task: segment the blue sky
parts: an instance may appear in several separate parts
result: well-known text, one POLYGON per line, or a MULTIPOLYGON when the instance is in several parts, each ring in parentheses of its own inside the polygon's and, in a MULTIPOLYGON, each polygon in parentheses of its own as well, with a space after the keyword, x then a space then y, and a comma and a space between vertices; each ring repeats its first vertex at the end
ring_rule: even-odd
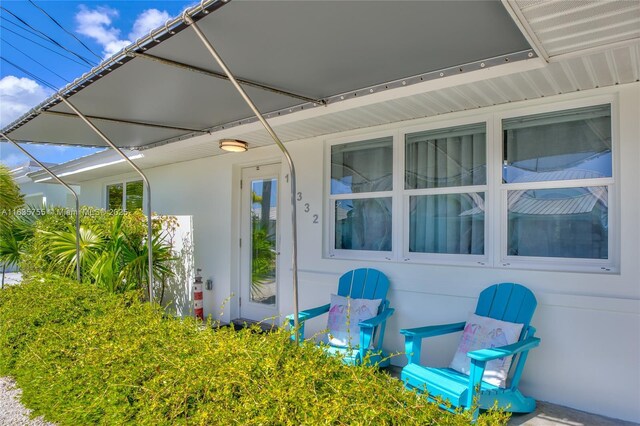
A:
MULTIPOLYGON (((185 8, 193 5, 194 1, 118 1, 66 1, 32 0, 34 4, 26 0, 2 0, 0 14, 0 56, 6 60, 0 61, 0 128, 10 123, 51 95, 53 91, 10 63, 14 64, 59 89, 92 68, 87 62, 95 64, 117 52, 128 44, 181 13, 185 8), (35 6, 44 10, 64 28, 63 30, 35 6), (68 50, 62 48, 44 38, 44 34, 68 50), (86 48, 64 30, 71 33, 90 49, 86 48)), ((60 146, 47 146, 31 144, 25 147, 40 160, 55 163, 60 163, 96 152, 92 149, 60 146)), ((28 159, 9 143, 0 143, 0 162, 12 166, 24 163, 28 159)))

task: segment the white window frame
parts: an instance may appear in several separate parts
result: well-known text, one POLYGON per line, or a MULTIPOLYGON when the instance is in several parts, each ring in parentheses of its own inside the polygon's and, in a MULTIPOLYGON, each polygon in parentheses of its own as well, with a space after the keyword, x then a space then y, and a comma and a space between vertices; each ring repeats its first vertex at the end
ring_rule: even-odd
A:
POLYGON ((109 194, 108 187, 116 185, 121 184, 123 188, 122 211, 125 212, 127 211, 126 206, 126 195, 127 190, 126 188, 128 183, 137 182, 142 182, 143 184, 142 210, 145 211, 146 189, 142 180, 138 178, 128 178, 130 179, 118 180, 105 183, 104 188, 103 204, 104 204, 106 210, 111 210, 109 204, 109 194))
POLYGON ((432 121, 426 124, 398 128, 325 141, 324 164, 324 258, 335 259, 402 262, 421 264, 472 266, 502 269, 539 270, 597 273, 620 273, 620 203, 618 177, 619 173, 619 106, 618 97, 616 93, 544 104, 528 105, 510 109, 498 108, 492 112, 473 114, 466 113, 455 119, 432 121), (607 178, 502 184, 503 119, 567 110, 604 104, 609 104, 611 109, 612 163, 612 176, 607 178), (509 190, 584 187, 605 185, 608 189, 608 259, 596 259, 507 256, 508 223, 507 196, 509 190), (429 189, 405 190, 405 138, 407 134, 477 123, 486 122, 487 185, 429 189), (409 196, 461 193, 485 192, 485 255, 476 255, 409 252, 409 196), (331 146, 374 139, 382 137, 393 137, 393 190, 379 193, 331 194, 331 146), (392 252, 335 249, 335 214, 334 203, 336 199, 351 199, 389 196, 392 200, 392 252))
POLYGON ((489 253, 490 249, 489 242, 490 235, 489 230, 489 219, 492 213, 491 195, 489 189, 492 176, 491 157, 494 136, 493 122, 490 114, 481 114, 459 119, 435 122, 428 125, 415 126, 403 129, 400 133, 400 141, 398 149, 401 164, 400 172, 402 199, 402 209, 400 213, 402 218, 402 261, 407 262, 443 264, 470 265, 485 266, 489 261, 489 253), (406 135, 421 132, 475 124, 485 123, 486 139, 485 147, 486 163, 486 185, 479 185, 424 189, 405 189, 405 143, 406 135), (409 251, 410 233, 410 197, 423 195, 463 194, 472 192, 485 194, 484 204, 485 208, 484 243, 484 255, 462 254, 422 253, 409 251))
POLYGON ((395 217, 398 213, 398 197, 397 193, 398 181, 397 170, 398 152, 397 148, 398 138, 397 130, 364 134, 357 136, 333 140, 325 144, 324 164, 325 170, 325 217, 329 219, 325 224, 325 256, 329 258, 360 260, 375 260, 388 261, 397 260, 397 251, 396 247, 398 236, 395 217), (392 164, 392 181, 393 189, 389 191, 359 193, 337 194, 331 194, 331 150, 333 146, 370 140, 381 138, 391 138, 393 155, 392 164), (391 198, 392 208, 391 226, 392 230, 392 251, 357 250, 335 249, 335 201, 343 199, 371 199, 373 198, 391 198))
POLYGON ((526 107, 494 115, 494 127, 501 130, 497 138, 495 154, 496 176, 493 193, 498 194, 499 210, 499 250, 494 250, 494 262, 498 267, 524 269, 583 272, 619 272, 619 243, 620 239, 619 228, 619 206, 617 188, 619 140, 618 127, 618 103, 615 94, 584 99, 531 107, 526 107), (604 178, 538 182, 512 183, 502 183, 503 136, 502 127, 502 120, 512 118, 599 105, 610 104, 611 112, 612 165, 612 176, 604 178), (607 187, 609 212, 608 217, 608 259, 596 259, 522 256, 508 256, 508 191, 534 189, 575 188, 602 186, 607 187))

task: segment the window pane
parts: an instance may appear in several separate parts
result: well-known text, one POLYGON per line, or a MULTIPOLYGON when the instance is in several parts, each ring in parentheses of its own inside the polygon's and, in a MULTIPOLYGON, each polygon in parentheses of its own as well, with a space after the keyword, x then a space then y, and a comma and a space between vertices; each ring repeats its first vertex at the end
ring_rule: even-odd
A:
POLYGON ((514 256, 526 256, 601 259, 608 259, 608 187, 573 188, 508 191, 508 254, 514 256))
POLYGON ((356 250, 392 251, 392 198, 382 198, 339 200, 335 200, 335 249, 356 250))
POLYGON ((107 185, 107 205, 108 209, 114 210, 118 209, 122 210, 123 204, 123 184, 115 184, 113 185, 107 185))
POLYGON ((126 210, 131 211, 137 209, 142 209, 143 199, 143 181, 136 181, 134 182, 128 182, 126 185, 126 210))
POLYGON ((251 244, 251 287, 250 298, 252 302, 267 305, 275 305, 277 296, 276 273, 277 264, 276 259, 277 251, 276 247, 277 239, 277 220, 278 214, 277 210, 278 202, 277 198, 278 188, 278 179, 253 179, 251 183, 251 223, 250 227, 252 239, 251 244))
POLYGON ((485 216, 484 193, 467 193, 465 194, 456 194, 417 196, 410 197, 410 211, 409 252, 460 254, 469 254, 484 255, 484 220, 485 216))
POLYGON ((486 127, 485 123, 407 134, 405 138, 405 189, 412 189, 435 188, 486 184, 486 127))
POLYGON ((343 194, 369 192, 386 191, 392 190, 393 156, 393 137, 387 137, 365 141, 331 146, 331 194, 343 194))
POLYGON ((607 177, 612 177, 611 134, 611 117, 610 104, 590 107, 503 120, 503 182, 508 183, 584 179, 607 177))

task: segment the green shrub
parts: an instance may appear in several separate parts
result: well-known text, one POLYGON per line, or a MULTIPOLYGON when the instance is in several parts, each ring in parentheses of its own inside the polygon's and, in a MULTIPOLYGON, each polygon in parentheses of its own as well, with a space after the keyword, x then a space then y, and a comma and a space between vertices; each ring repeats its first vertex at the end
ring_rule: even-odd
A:
POLYGON ((13 219, 13 217, 17 208, 23 205, 24 201, 24 197, 20 192, 19 186, 15 182, 12 174, 8 167, 3 164, 0 164, 0 194, 3 194, 0 198, 0 227, 4 226, 13 219))
MULTIPOLYGON (((123 212, 119 211, 110 211, 89 207, 82 207, 80 211, 80 261, 83 280, 97 284, 103 288, 116 293, 147 288, 148 276, 147 217, 139 210, 123 212)), ((34 274, 48 273, 71 278, 76 277, 76 245, 75 212, 59 207, 55 207, 46 210, 35 222, 30 236, 22 243, 19 263, 21 272, 27 276, 34 274)), ((173 258, 172 247, 166 241, 166 235, 177 227, 176 219, 167 215, 153 218, 153 274, 158 284, 165 277, 173 275, 169 265, 173 258)))
MULTIPOLYGON (((399 381, 370 367, 349 367, 310 344, 297 347, 289 341, 289 334, 284 329, 264 334, 249 330, 235 332, 228 328, 203 327, 195 320, 166 318, 158 307, 139 302, 139 295, 114 295, 99 290, 95 287, 57 279, 31 279, 20 286, 0 291, 0 360, 2 374, 14 375, 23 392, 23 400, 35 413, 61 425, 101 424, 172 425, 176 424, 299 425, 341 424, 404 425, 462 425, 470 422, 468 414, 456 415, 442 411, 422 397, 405 390, 399 381)), ((480 416, 478 425, 506 424, 505 413, 487 412, 480 416)))

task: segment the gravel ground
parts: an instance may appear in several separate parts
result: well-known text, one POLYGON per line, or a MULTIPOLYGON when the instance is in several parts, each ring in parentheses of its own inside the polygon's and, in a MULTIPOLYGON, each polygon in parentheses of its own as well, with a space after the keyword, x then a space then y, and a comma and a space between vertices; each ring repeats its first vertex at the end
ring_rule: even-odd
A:
MULTIPOLYGON (((40 418, 30 419, 30 410, 24 407, 19 400, 21 393, 21 389, 17 388, 14 380, 7 377, 0 377, 0 425, 5 426, 55 426, 51 423, 46 422, 40 418)), ((7 273, 5 277, 5 285, 13 285, 18 284, 21 280, 21 273, 7 273)))
POLYGON ((19 284, 21 282, 22 278, 22 274, 18 272, 6 272, 5 275, 4 285, 6 286, 19 284))
POLYGON ((30 419, 30 410, 26 408, 20 403, 19 398, 21 394, 21 390, 17 388, 13 379, 6 377, 0 377, 0 425, 5 426, 55 426, 51 423, 45 422, 42 418, 30 419))

